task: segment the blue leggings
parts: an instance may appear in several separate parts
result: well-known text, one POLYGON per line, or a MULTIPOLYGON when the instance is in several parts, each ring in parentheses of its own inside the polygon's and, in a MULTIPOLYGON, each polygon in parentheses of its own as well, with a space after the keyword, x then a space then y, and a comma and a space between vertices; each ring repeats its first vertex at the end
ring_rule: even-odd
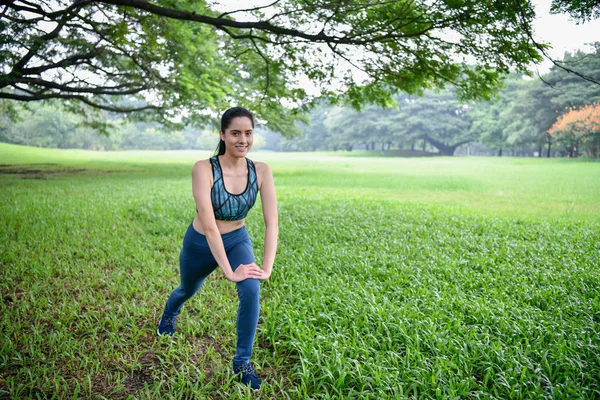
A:
MULTIPOLYGON (((183 247, 180 253, 180 286, 175 289, 167 300, 164 312, 164 317, 173 317, 178 315, 184 303, 200 289, 206 277, 214 271, 218 265, 211 252, 205 235, 197 232, 191 223, 184 236, 183 247)), ((250 278, 236 284, 239 301, 237 321, 237 344, 233 363, 241 363, 250 361, 258 321, 259 311, 260 285, 259 280, 250 278)), ((240 264, 248 264, 255 261, 252 245, 245 226, 236 230, 222 235, 223 242, 228 259, 233 270, 237 269, 240 264)))

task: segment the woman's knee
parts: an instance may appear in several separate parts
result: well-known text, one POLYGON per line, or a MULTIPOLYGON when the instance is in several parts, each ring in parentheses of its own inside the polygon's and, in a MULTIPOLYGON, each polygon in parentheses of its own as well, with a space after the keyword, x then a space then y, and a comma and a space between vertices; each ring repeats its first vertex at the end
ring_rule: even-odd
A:
POLYGON ((237 287, 240 299, 258 299, 260 296, 260 281, 257 279, 252 279, 250 278, 237 283, 237 287))
POLYGON ((190 298, 200 289, 203 284, 204 280, 204 278, 200 279, 197 279, 183 280, 180 286, 181 292, 186 299, 190 298))

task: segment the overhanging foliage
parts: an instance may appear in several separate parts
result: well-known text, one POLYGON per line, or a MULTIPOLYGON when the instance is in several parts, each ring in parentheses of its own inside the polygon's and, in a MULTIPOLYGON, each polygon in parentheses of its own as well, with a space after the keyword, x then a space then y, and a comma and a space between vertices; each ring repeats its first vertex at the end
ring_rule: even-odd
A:
POLYGON ((517 0, 509 6, 502 2, 482 2, 478 0, 342 2, 291 0, 276 1, 267 6, 224 13, 201 1, 164 1, 126 0, 38 1, 6 1, 0 12, 0 97, 20 101, 34 101, 53 98, 67 100, 71 108, 83 113, 90 107, 135 115, 136 120, 152 118, 164 123, 205 122, 211 115, 209 110, 221 110, 232 104, 249 106, 274 129, 286 133, 294 131, 294 121, 301 117, 302 105, 312 98, 298 80, 307 76, 324 95, 349 103, 358 108, 367 103, 390 105, 396 90, 419 95, 424 89, 454 85, 462 98, 489 98, 510 68, 524 69, 532 62, 541 61, 540 49, 532 44, 528 34, 535 13, 528 0, 517 0))

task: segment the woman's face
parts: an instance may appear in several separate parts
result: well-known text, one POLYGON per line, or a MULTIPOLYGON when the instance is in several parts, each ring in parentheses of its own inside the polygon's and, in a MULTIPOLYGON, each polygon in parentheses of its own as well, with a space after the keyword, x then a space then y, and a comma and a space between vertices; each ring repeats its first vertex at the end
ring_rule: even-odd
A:
POLYGON ((221 139, 225 142, 226 148, 226 152, 235 157, 245 157, 252 145, 253 141, 253 128, 251 120, 247 117, 237 117, 232 119, 230 125, 226 128, 225 132, 220 131, 221 139))

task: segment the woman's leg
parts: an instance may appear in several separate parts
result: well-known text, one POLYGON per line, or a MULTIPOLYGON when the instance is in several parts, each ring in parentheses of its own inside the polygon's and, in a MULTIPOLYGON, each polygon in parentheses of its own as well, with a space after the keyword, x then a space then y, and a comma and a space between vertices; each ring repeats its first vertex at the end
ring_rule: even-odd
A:
POLYGON ((195 231, 191 225, 186 233, 180 255, 180 286, 173 291, 166 303, 163 316, 166 317, 176 317, 179 313, 184 303, 196 293, 202 285, 206 277, 216 269, 217 264, 212 255, 208 246, 205 236, 195 231))
POLYGON ((206 277, 217 267, 216 263, 208 263, 204 260, 186 257, 183 249, 180 255, 180 285, 172 293, 167 300, 164 312, 164 317, 174 317, 179 314, 184 303, 196 293, 201 287, 206 277))
MULTIPOLYGON (((258 279, 247 279, 236 284, 239 300, 237 323, 237 340, 236 353, 234 357, 234 364, 241 364, 249 362, 252 355, 252 350, 258 322, 259 311, 260 283, 258 279)), ((237 244, 228 251, 227 255, 233 271, 241 264, 247 264, 255 262, 251 241, 248 239, 237 244)))

